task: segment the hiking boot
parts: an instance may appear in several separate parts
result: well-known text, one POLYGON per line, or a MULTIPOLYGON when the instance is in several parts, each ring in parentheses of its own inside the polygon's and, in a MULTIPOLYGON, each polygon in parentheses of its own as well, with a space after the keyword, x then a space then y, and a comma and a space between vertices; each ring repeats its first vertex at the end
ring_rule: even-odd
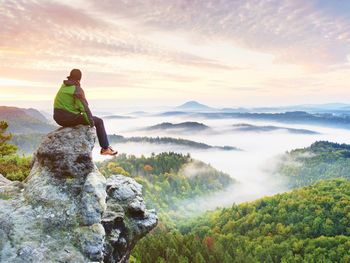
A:
POLYGON ((104 148, 101 149, 100 154, 103 155, 109 155, 113 156, 118 154, 118 151, 114 150, 113 149, 110 145, 109 147, 104 149, 104 148))

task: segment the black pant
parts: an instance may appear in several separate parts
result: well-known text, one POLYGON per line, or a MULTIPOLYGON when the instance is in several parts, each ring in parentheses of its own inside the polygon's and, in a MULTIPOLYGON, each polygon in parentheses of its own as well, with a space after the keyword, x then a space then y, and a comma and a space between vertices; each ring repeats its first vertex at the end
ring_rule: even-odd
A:
MULTIPOLYGON (((56 123, 64 127, 70 127, 82 124, 83 125, 89 125, 85 119, 83 115, 78 114, 74 114, 63 110, 58 109, 54 109, 54 119, 56 123)), ((96 128, 97 135, 99 143, 102 148, 107 148, 109 145, 109 143, 104 124, 103 120, 99 117, 93 116, 94 123, 96 128)))

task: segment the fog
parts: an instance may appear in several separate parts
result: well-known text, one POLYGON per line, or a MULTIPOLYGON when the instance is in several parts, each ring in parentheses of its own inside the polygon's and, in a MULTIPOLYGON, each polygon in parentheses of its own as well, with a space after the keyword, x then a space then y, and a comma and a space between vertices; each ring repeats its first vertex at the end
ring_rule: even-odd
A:
MULTIPOLYGON (((238 119, 222 119, 218 120, 198 118, 172 117, 144 117, 129 119, 105 120, 105 125, 109 134, 115 133, 126 137, 135 136, 164 136, 187 139, 212 145, 223 146, 236 146, 244 151, 200 150, 194 150, 187 147, 180 147, 169 144, 161 145, 138 143, 126 143, 113 145, 119 152, 138 156, 142 155, 149 156, 152 152, 156 153, 173 151, 185 154, 189 152, 193 158, 210 164, 215 168, 228 174, 240 183, 219 193, 194 200, 188 200, 184 202, 196 203, 197 210, 213 209, 219 206, 229 206, 236 203, 252 200, 288 190, 272 173, 282 154, 293 149, 310 146, 314 141, 325 140, 341 143, 350 143, 349 131, 343 129, 329 128, 320 126, 291 124, 263 121, 257 121, 238 119), (140 129, 164 122, 180 123, 185 121, 197 121, 209 126, 214 132, 207 133, 197 132, 174 135, 174 131, 146 131, 140 129), (320 134, 295 134, 282 130, 267 132, 228 132, 231 125, 245 122, 254 125, 276 125, 288 128, 306 129, 318 132, 320 134)), ((94 149, 94 160, 106 159, 98 154, 98 149, 94 149)))

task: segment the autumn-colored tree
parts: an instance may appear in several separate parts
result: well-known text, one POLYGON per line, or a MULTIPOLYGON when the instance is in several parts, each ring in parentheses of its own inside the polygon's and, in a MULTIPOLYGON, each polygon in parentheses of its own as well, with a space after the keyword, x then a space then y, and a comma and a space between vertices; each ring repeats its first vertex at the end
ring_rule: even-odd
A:
POLYGON ((151 165, 147 164, 145 164, 143 169, 145 170, 143 171, 149 172, 153 170, 153 167, 151 165))
POLYGON ((212 251, 214 249, 214 245, 215 241, 213 237, 209 236, 206 236, 203 241, 204 245, 208 248, 209 251, 212 251))

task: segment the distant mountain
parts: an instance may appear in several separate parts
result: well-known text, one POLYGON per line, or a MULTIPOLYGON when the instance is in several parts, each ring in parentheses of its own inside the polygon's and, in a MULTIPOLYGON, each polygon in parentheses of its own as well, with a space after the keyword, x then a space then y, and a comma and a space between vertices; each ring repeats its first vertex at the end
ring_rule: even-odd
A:
POLYGON ((155 116, 170 116, 168 117, 175 116, 183 116, 191 114, 192 113, 190 113, 183 111, 165 111, 167 112, 158 113, 160 114, 155 114, 155 116))
POLYGON ((129 115, 144 116, 150 114, 148 112, 142 111, 136 111, 128 113, 128 115, 129 115))
POLYGON ((222 107, 221 112, 226 112, 228 113, 237 112, 235 113, 240 112, 248 112, 251 110, 246 108, 240 107, 236 108, 223 108, 222 107))
POLYGON ((179 123, 175 124, 167 122, 166 122, 152 126, 146 128, 145 130, 175 130, 194 131, 201 131, 210 129, 209 127, 202 123, 194 122, 187 122, 179 123))
POLYGON ((12 133, 46 133, 56 128, 56 126, 49 124, 48 120, 38 111, 34 109, 27 109, 14 107, 0 106, 0 120, 6 121, 9 125, 8 131, 12 133))
MULTIPOLYGON (((169 117, 182 116, 193 119, 197 118, 216 119, 237 119, 273 121, 278 122, 285 123, 317 125, 335 127, 350 129, 350 107, 348 110, 348 114, 346 110, 341 111, 327 112, 286 111, 272 112, 248 112, 248 109, 241 108, 231 109, 226 108, 222 110, 201 112, 199 111, 168 111, 153 115, 156 116, 169 117)), ((267 107, 264 111, 268 111, 267 107)), ((273 110, 277 111, 277 107, 273 110)))
POLYGON ((109 115, 107 116, 102 117, 105 119, 129 119, 134 118, 129 116, 115 115, 109 115))
POLYGON ((124 137, 120 135, 114 135, 116 134, 112 135, 109 135, 109 139, 111 143, 125 143, 132 142, 139 143, 162 144, 168 145, 170 144, 176 146, 182 146, 195 149, 200 149, 205 150, 214 149, 228 151, 237 151, 242 150, 238 148, 233 146, 214 146, 203 143, 183 139, 179 138, 163 137, 124 137))
MULTIPOLYGON (((286 106, 272 107, 235 107, 213 108, 195 101, 189 101, 175 108, 177 110, 184 111, 182 112, 191 111, 195 112, 198 111, 208 111, 220 113, 273 113, 296 112, 301 111, 311 113, 332 113, 338 115, 345 114, 350 115, 350 104, 342 103, 336 103, 314 104, 307 104, 286 106)), ((170 111, 166 113, 172 113, 170 111)))
POLYGON ((289 132, 289 133, 300 134, 319 134, 318 132, 310 130, 304 129, 300 129, 284 127, 268 125, 266 126, 261 126, 244 123, 240 123, 238 124, 234 124, 233 127, 234 131, 247 132, 267 132, 279 130, 283 130, 289 132))
POLYGON ((246 113, 226 112, 217 112, 197 113, 191 115, 192 118, 197 117, 213 119, 225 119, 229 118, 238 119, 263 120, 275 121, 285 123, 295 123, 326 126, 337 127, 348 129, 350 129, 350 115, 337 115, 330 113, 310 113, 303 111, 291 111, 293 112, 273 113, 252 113, 244 112, 246 113))
POLYGON ((350 104, 340 103, 329 103, 325 104, 315 104, 293 105, 289 106, 271 107, 265 107, 243 108, 224 108, 220 111, 225 112, 235 112, 248 113, 246 112, 253 113, 279 113, 295 111, 304 111, 310 113, 331 113, 339 115, 342 114, 350 114, 350 104))
POLYGON ((214 110, 214 109, 206 105, 199 103, 195 101, 189 101, 181 105, 176 107, 176 109, 188 111, 189 110, 195 111, 199 111, 214 110))
POLYGON ((37 110, 33 108, 28 108, 30 109, 22 109, 26 112, 25 113, 33 117, 34 118, 46 123, 48 122, 48 119, 43 115, 45 114, 43 114, 37 110))
POLYGON ((340 103, 327 103, 325 104, 312 104, 298 105, 286 107, 282 107, 287 111, 297 111, 295 110, 301 111, 305 111, 313 113, 335 113, 342 112, 346 113, 350 108, 350 104, 340 103))

